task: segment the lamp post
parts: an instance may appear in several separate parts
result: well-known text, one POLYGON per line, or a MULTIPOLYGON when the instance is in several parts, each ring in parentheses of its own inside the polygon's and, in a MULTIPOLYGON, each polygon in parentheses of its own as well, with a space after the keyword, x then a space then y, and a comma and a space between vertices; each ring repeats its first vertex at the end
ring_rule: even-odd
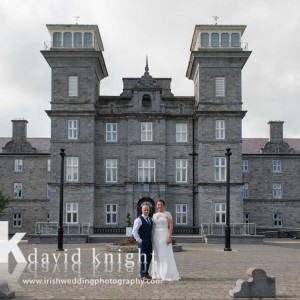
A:
POLYGON ((226 165, 226 216, 225 235, 225 246, 224 251, 232 251, 232 249, 230 247, 230 202, 230 157, 232 154, 231 149, 229 148, 227 148, 225 154, 227 158, 226 165))
POLYGON ((64 251, 63 246, 63 231, 64 233, 63 226, 63 195, 64 177, 64 158, 66 154, 64 153, 65 149, 61 149, 60 155, 61 157, 61 168, 60 187, 60 194, 59 213, 59 218, 58 237, 58 247, 57 251, 64 251))

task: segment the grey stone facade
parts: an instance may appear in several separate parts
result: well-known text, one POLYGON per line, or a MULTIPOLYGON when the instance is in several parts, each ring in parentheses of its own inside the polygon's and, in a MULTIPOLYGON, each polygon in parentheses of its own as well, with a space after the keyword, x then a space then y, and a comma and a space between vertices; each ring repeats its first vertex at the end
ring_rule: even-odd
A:
MULTIPOLYGON (((49 220, 58 222, 61 164, 60 149, 65 149, 64 221, 85 224, 89 223, 93 227, 124 227, 127 213, 134 219, 138 214, 141 203, 148 202, 151 206, 159 197, 164 199, 177 227, 199 227, 204 223, 224 222, 225 210, 218 211, 226 201, 226 166, 225 153, 227 148, 231 148, 231 223, 249 222, 266 227, 300 227, 298 217, 300 210, 299 190, 296 183, 300 172, 300 140, 287 141, 283 136, 282 122, 270 122, 270 139, 242 139, 242 120, 246 113, 242 110, 241 71, 251 53, 241 46, 240 41, 246 26, 208 25, 196 25, 191 46, 191 52, 186 76, 194 81, 195 97, 176 96, 171 92, 171 78, 152 78, 147 62, 143 76, 136 78, 123 78, 123 92, 117 96, 103 96, 100 91, 100 80, 108 76, 103 55, 103 47, 98 27, 94 25, 47 25, 53 41, 52 46, 41 52, 52 69, 52 89, 51 108, 47 113, 51 120, 51 140, 43 139, 47 149, 42 148, 42 140, 33 139, 37 146, 31 145, 26 133, 26 121, 13 121, 13 139, 0 139, 2 150, 0 157, 1 178, 0 189, 13 198, 13 182, 24 182, 23 198, 13 200, 1 219, 8 219, 12 222, 12 211, 22 211, 22 231, 33 232, 35 222, 49 220), (151 141, 142 141, 142 123, 151 123, 151 141), (94 41, 86 47, 79 43, 75 47, 75 32, 85 41, 85 33, 94 41), (24 170, 21 174, 13 171, 15 158, 23 159, 24 170), (115 140, 107 140, 108 124, 115 124, 115 140), (273 183, 281 183, 281 198, 273 198, 273 183), (281 160, 281 172, 272 173, 273 160, 281 160), (74 40, 68 47, 64 45, 65 32, 69 33, 74 40), (218 34, 222 43, 212 46, 213 34, 218 34), (177 140, 180 129, 186 134, 187 139, 177 140), (248 160, 248 171, 242 172, 242 163, 248 160), (116 167, 113 174, 108 165, 112 160, 116 167), (51 172, 47 171, 47 160, 51 158, 51 172), (250 184, 246 198, 244 189, 245 183, 250 184), (201 40, 204 34, 208 36, 207 45, 201 40), (232 39, 239 37, 239 43, 234 45, 232 39), (116 177, 111 181, 109 174, 116 177), (224 42, 228 36, 228 45, 224 42), (187 209, 180 213, 178 209, 187 209), (49 196, 47 200, 47 184, 49 196)), ((11 233, 15 230, 11 224, 11 233)))

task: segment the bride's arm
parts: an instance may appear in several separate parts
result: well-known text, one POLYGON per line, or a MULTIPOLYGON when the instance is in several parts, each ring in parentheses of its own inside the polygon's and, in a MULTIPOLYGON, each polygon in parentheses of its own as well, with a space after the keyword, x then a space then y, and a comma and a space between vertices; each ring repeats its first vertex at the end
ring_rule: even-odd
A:
POLYGON ((171 244, 172 242, 172 238, 173 226, 173 222, 171 214, 168 211, 167 215, 168 225, 168 235, 167 244, 171 244))

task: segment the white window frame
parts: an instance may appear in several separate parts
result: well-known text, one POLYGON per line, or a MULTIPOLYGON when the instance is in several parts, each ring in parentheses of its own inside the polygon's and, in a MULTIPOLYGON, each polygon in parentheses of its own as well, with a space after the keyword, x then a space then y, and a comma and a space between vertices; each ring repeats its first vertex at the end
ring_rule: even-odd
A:
POLYGON ((221 224, 225 224, 226 222, 226 203, 215 203, 215 223, 221 224))
POLYGON ((118 140, 118 123, 106 123, 106 142, 117 142, 118 140))
POLYGON ((141 122, 141 141, 144 142, 152 142, 153 140, 153 126, 152 122, 141 122))
POLYGON ((272 194, 274 199, 281 199, 282 197, 282 183, 278 182, 274 183, 273 182, 272 194))
POLYGON ((226 82, 225 77, 216 77, 215 80, 215 96, 218 97, 225 97, 225 86, 226 82))
POLYGON ((273 216, 273 226, 276 227, 282 227, 282 214, 280 213, 274 213, 273 216))
POLYGON ((72 139, 74 140, 78 139, 78 120, 68 120, 68 139, 72 139))
POLYGON ((78 182, 79 180, 79 158, 77 157, 67 157, 66 175, 66 181, 71 182, 78 182))
POLYGON ((106 210, 105 221, 107 225, 113 225, 117 224, 118 220, 118 205, 116 204, 106 204, 106 210))
POLYGON ((225 139, 225 120, 215 120, 215 138, 218 139, 225 139))
POLYGON ((226 161, 226 157, 215 157, 214 160, 214 167, 215 181, 223 182, 226 181, 226 167, 227 163, 226 161))
POLYGON ((24 171, 23 166, 23 159, 15 159, 14 162, 14 171, 17 172, 22 172, 24 171))
POLYGON ((74 75, 70 75, 69 77, 68 75, 68 96, 71 97, 78 97, 79 93, 79 86, 78 88, 79 83, 78 76, 74 75))
POLYGON ((116 183, 118 178, 118 160, 116 159, 106 159, 105 166, 106 164, 106 182, 109 183, 116 183))
POLYGON ((47 159, 47 172, 51 172, 51 159, 47 159))
POLYGON ((77 202, 67 202, 66 205, 66 223, 71 224, 78 224, 79 222, 79 211, 78 207, 79 207, 77 202))
POLYGON ((15 182, 14 185, 14 199, 22 199, 23 197, 23 183, 17 182, 15 182))
POLYGON ((273 173, 281 173, 281 160, 274 160, 272 161, 273 169, 273 173))
POLYGON ((22 213, 17 212, 13 212, 13 216, 11 217, 13 217, 12 222, 12 228, 22 228, 22 213))
POLYGON ((188 140, 187 129, 187 123, 176 123, 176 142, 180 143, 185 142, 189 141, 188 140))
POLYGON ((138 182, 155 182, 156 180, 156 163, 155 159, 138 159, 138 182))
POLYGON ((186 204, 176 204, 176 224, 179 225, 187 225, 187 215, 188 205, 186 204))
POLYGON ((247 160, 242 160, 242 173, 245 173, 249 171, 249 161, 247 160))
POLYGON ((186 159, 176 159, 175 163, 176 165, 176 179, 175 179, 177 183, 186 183, 188 182, 187 178, 188 174, 188 160, 186 159))
POLYGON ((243 186, 243 199, 245 199, 249 198, 249 193, 250 195, 249 190, 249 183, 247 182, 245 182, 243 186))

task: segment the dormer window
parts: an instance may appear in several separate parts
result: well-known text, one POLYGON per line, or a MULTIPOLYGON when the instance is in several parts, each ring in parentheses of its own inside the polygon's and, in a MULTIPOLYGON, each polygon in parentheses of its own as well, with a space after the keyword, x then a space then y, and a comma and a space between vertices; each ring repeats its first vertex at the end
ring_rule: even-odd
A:
POLYGON ((145 112, 150 112, 151 110, 151 99, 150 95, 144 95, 142 99, 142 111, 145 112))

